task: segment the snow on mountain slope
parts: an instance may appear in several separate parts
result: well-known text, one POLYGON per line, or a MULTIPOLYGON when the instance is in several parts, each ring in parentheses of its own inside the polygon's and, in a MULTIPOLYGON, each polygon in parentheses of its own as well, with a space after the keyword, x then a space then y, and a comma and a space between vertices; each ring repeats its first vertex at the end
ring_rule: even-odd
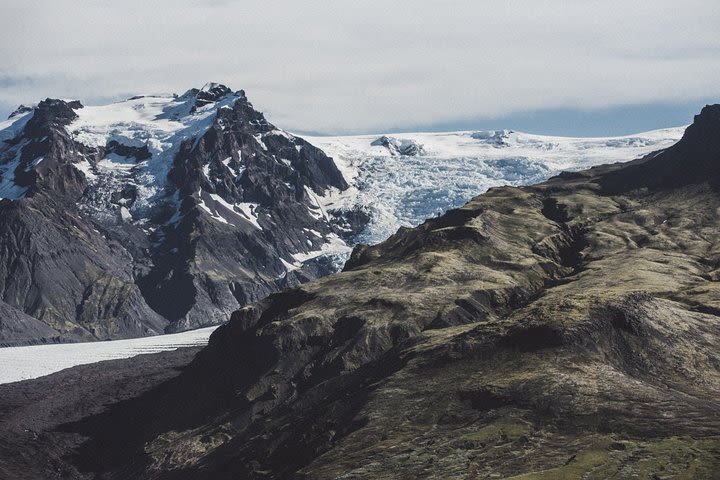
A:
MULTIPOLYGON (((5 199, 15 200, 21 198, 25 195, 27 188, 16 184, 15 179, 15 171, 18 167, 21 161, 20 148, 16 148, 8 152, 11 158, 5 163, 0 162, 0 200, 5 199)), ((26 111, 18 114, 14 113, 6 120, 0 122, 0 145, 11 142, 23 129, 32 115, 32 111, 26 111)), ((41 157, 35 160, 35 166, 42 161, 41 157)))
POLYGON ((525 185, 542 181, 562 171, 580 170, 599 164, 630 161, 656 150, 667 148, 681 138, 685 127, 677 127, 618 137, 578 138, 535 135, 505 130, 494 131, 433 133, 408 133, 393 135, 371 135, 326 137, 304 137, 333 158, 352 188, 345 191, 331 191, 320 200, 326 210, 350 211, 358 207, 370 215, 370 223, 357 238, 358 242, 374 244, 386 239, 401 226, 414 226, 429 218, 461 205, 491 187, 503 185, 525 185), (411 145, 416 155, 400 155, 397 145, 411 145))
MULTIPOLYGON (((187 93, 181 96, 167 95, 137 96, 123 102, 100 106, 87 106, 76 111, 78 117, 67 128, 74 140, 89 147, 102 148, 113 142, 131 148, 146 149, 148 157, 142 160, 118 155, 114 157, 108 156, 94 167, 87 160, 78 165, 89 178, 91 185, 104 180, 109 186, 116 186, 131 177, 137 187, 137 197, 129 212, 133 217, 143 218, 147 214, 154 201, 164 193, 169 172, 173 165, 173 160, 183 141, 199 137, 212 126, 217 110, 231 107, 238 98, 233 95, 225 95, 213 103, 209 103, 198 108, 190 100, 193 94, 187 93), (117 181, 108 181, 108 177, 117 181)), ((207 91, 212 84, 207 84, 201 91, 207 91)))

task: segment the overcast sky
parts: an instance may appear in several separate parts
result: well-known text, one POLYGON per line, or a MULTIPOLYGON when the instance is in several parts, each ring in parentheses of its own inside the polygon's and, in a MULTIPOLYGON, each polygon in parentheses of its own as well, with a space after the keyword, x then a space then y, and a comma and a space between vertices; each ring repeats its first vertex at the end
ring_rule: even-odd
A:
POLYGON ((0 114, 7 115, 17 105, 47 97, 76 98, 87 104, 105 103, 141 93, 178 92, 212 81, 222 82, 234 89, 245 89, 251 101, 277 125, 296 132, 353 133, 424 129, 516 128, 541 133, 594 134, 630 132, 688 122, 705 102, 720 102, 720 0, 522 0, 415 0, 411 1, 183 0, 0 0, 0 114))

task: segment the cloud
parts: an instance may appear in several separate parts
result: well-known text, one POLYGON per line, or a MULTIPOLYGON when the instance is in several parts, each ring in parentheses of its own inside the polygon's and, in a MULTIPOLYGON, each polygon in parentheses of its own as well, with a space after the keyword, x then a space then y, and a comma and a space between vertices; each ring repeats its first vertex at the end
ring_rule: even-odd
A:
POLYGON ((435 125, 511 115, 515 112, 572 109, 605 109, 621 105, 684 102, 717 94, 720 75, 720 7, 716 0, 687 0, 680 9, 674 0, 657 0, 653 2, 536 0, 529 2, 506 0, 324 1, 296 2, 288 0, 206 1, 177 0, 75 1, 35 0, 4 6, 0 26, 0 104, 28 103, 49 96, 80 99, 87 103, 98 103, 139 93, 182 91, 212 80, 247 90, 250 99, 278 125, 295 130, 334 132, 378 131, 401 125, 435 125))

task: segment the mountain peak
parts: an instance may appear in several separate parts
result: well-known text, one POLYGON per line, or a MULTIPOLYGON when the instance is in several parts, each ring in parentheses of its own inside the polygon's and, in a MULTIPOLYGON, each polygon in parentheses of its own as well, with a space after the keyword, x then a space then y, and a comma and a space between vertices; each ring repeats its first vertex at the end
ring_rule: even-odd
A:
POLYGON ((222 84, 218 83, 208 82, 196 93, 196 106, 199 107, 215 102, 233 93, 231 89, 222 84))
POLYGON ((221 90, 228 93, 232 90, 223 84, 215 82, 208 82, 199 90, 202 92, 209 92, 217 90, 221 90))
POLYGON ((717 146, 717 141, 720 137, 720 104, 705 105, 698 115, 695 115, 693 123, 686 130, 684 138, 688 141, 694 141, 706 144, 713 149, 717 146))
MULTIPOLYGON (((44 99, 21 122, 13 119, 0 125, 0 197, 7 199, 0 206, 0 270, 8 264, 7 253, 16 251, 15 240, 3 243, 14 231, 26 228, 41 232, 36 239, 16 246, 32 259, 34 250, 61 249, 63 244, 79 245, 62 265, 38 264, 25 270, 44 294, 44 302, 27 302, 0 295, 0 302, 11 300, 10 306, 55 323, 45 310, 70 321, 55 334, 76 340, 138 336, 224 322, 232 311, 287 286, 309 280, 338 269, 327 253, 348 250, 339 233, 347 233, 318 204, 317 196, 330 189, 346 190, 347 185, 332 159, 302 139, 281 132, 250 105, 242 91, 234 93, 226 86, 211 82, 180 97, 168 95, 137 96, 128 101, 85 107, 77 100, 44 99), (202 258, 203 268, 223 274, 174 275, 202 258), (90 299, 83 292, 98 282, 118 294, 90 299), (107 274, 101 280, 82 269, 86 265, 96 265, 107 274), (132 272, 132 264, 143 264, 142 272, 132 272), (5 214, 11 208, 16 208, 16 218, 5 214), (68 286, 59 278, 75 279, 68 286), (109 324, 120 325, 115 331, 107 328, 109 324), (110 251, 117 246, 123 257, 110 251), (249 272, 262 272, 262 279, 249 272), (201 236, 202 246, 194 243, 201 236)), ((9 282, 31 283, 27 276, 13 274, 9 282)))
POLYGON ((711 105, 707 105, 703 107, 700 113, 694 117, 694 123, 713 123, 716 125, 720 126, 720 104, 715 104, 711 105))
POLYGON ((695 183, 699 184, 707 182, 716 188, 720 188, 720 104, 705 105, 699 114, 695 116, 692 124, 688 126, 679 142, 664 150, 652 154, 641 161, 622 170, 606 175, 601 182, 606 193, 616 193, 641 188, 650 188, 656 190, 669 189, 695 183))
POLYGON ((34 107, 32 106, 27 106, 23 104, 22 104, 18 106, 16 110, 11 113, 8 117, 8 119, 21 115, 28 112, 32 111, 34 107))

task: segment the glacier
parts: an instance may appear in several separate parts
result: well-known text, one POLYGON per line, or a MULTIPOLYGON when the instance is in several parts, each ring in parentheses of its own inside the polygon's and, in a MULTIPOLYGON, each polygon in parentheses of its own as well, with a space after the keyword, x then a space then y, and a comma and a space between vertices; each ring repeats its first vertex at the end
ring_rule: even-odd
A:
POLYGON ((402 226, 413 227, 450 209, 459 207, 475 196, 493 187, 505 185, 527 185, 543 181, 563 171, 577 171, 601 164, 632 160, 672 145, 682 137, 685 126, 618 137, 579 138, 538 135, 505 130, 346 136, 304 136, 306 140, 320 148, 335 161, 351 188, 343 192, 329 191, 320 200, 325 211, 349 211, 359 208, 370 216, 370 223, 355 239, 357 243, 376 244, 386 239, 402 226), (418 155, 399 155, 396 145, 415 145, 418 155))
POLYGON ((38 345, 0 348, 0 384, 8 383, 41 377, 75 366, 89 364, 107 360, 113 360, 133 357, 139 355, 173 350, 184 347, 204 346, 208 343, 210 335, 218 327, 214 326, 178 333, 112 341, 38 345))

